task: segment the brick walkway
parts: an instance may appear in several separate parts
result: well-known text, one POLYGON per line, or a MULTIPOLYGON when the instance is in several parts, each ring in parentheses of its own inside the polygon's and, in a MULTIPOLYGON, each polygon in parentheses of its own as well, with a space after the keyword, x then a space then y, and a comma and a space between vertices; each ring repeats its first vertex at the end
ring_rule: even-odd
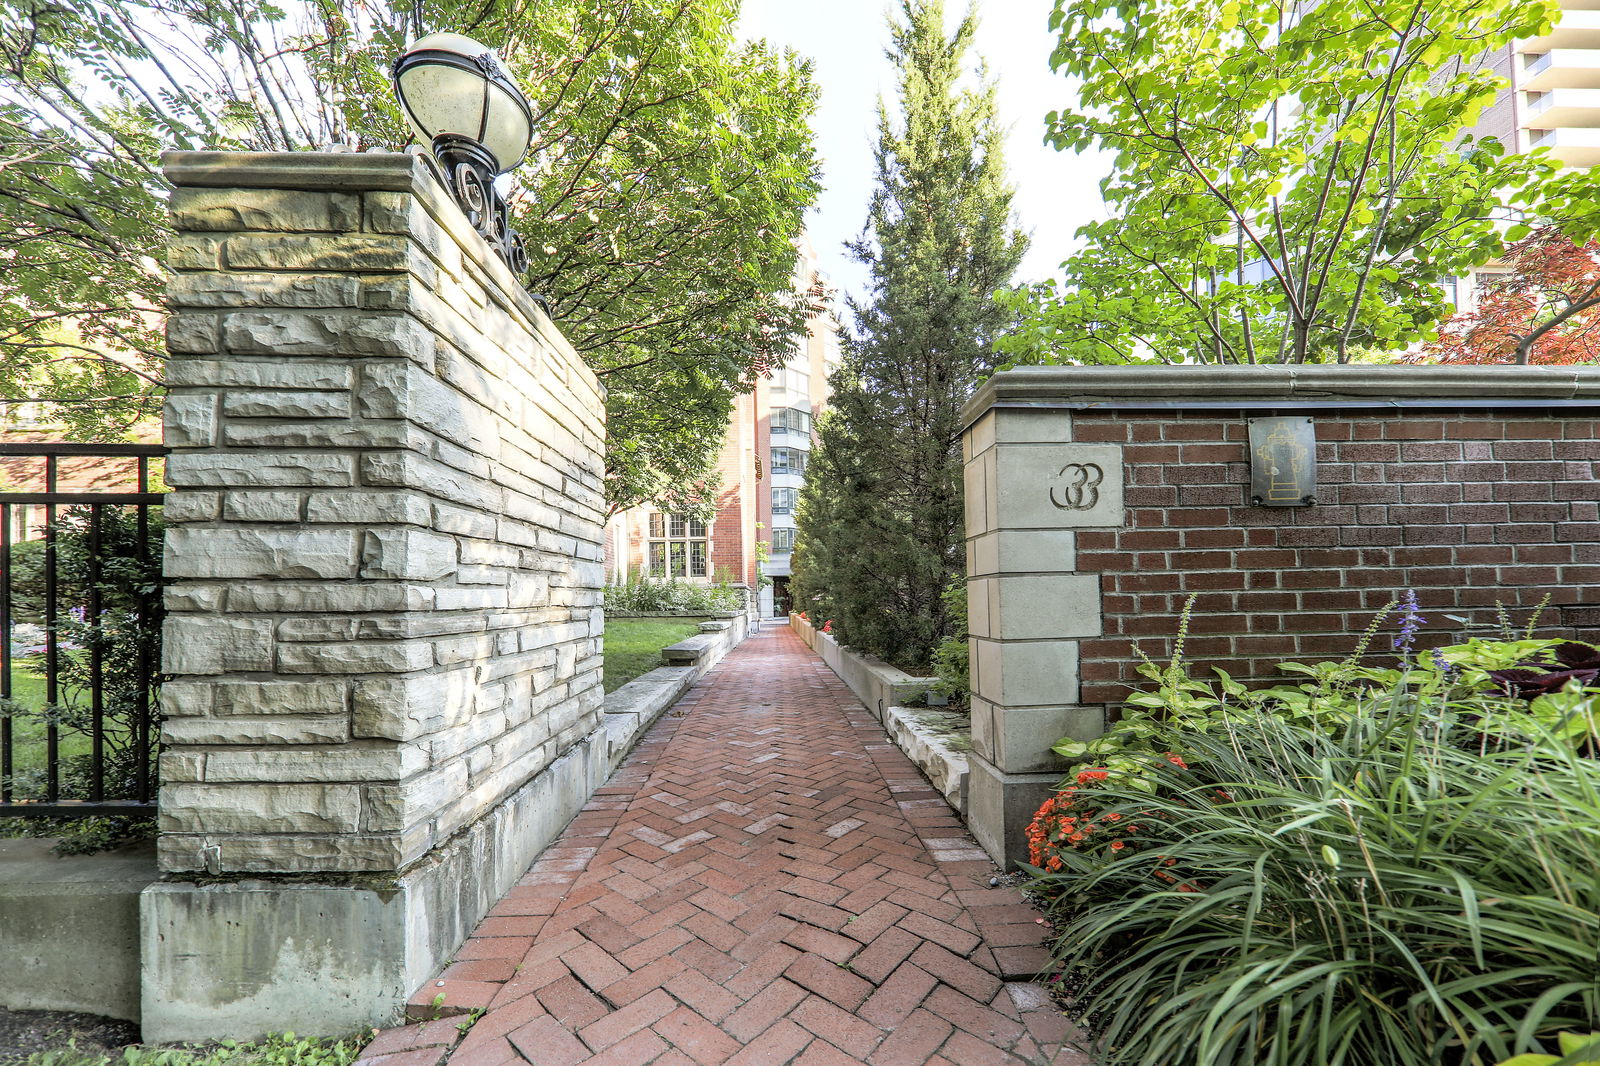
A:
POLYGON ((1089 1061, 1064 1046, 1070 1029, 1036 984, 1006 978, 1035 973, 1043 960, 1037 914, 1013 889, 988 887, 994 869, 963 831, 956 816, 829 669, 784 627, 749 638, 656 724, 627 762, 476 930, 441 977, 425 985, 412 1003, 412 1017, 454 1016, 382 1032, 362 1055, 367 1066, 559 1066, 598 1064, 821 1066, 839 1063, 978 1066, 994 1063, 1085 1065, 1089 1061), (459 1014, 487 1008, 462 1037, 459 1014))

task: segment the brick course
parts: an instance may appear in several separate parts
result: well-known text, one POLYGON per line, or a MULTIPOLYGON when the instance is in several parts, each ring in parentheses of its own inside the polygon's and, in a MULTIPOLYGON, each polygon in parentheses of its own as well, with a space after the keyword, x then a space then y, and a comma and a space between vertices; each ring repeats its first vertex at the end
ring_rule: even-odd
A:
MULTIPOLYGON (((1600 602, 1600 529, 1591 521, 1600 495, 1600 448, 1593 418, 1553 409, 1537 418, 1526 409, 1409 412, 1315 411, 1318 505, 1304 508, 1261 508, 1248 504, 1250 465, 1244 431, 1246 417, 1283 413, 1266 410, 1163 412, 1073 412, 1073 441, 1123 443, 1128 521, 1123 528, 1079 532, 1077 570, 1100 575, 1104 636, 1081 644, 1082 703, 1119 704, 1137 679, 1135 645, 1158 662, 1169 656, 1184 600, 1194 594, 1188 657, 1255 683, 1284 678, 1274 668, 1280 659, 1323 659, 1348 653, 1377 608, 1413 587, 1429 621, 1419 641, 1423 648, 1464 640, 1465 628, 1444 615, 1458 615, 1476 626, 1494 622, 1498 601, 1520 626, 1546 592, 1551 596, 1538 630, 1541 635, 1597 639, 1593 607, 1600 602)), ((1374 644, 1374 660, 1386 657, 1392 623, 1374 644)))

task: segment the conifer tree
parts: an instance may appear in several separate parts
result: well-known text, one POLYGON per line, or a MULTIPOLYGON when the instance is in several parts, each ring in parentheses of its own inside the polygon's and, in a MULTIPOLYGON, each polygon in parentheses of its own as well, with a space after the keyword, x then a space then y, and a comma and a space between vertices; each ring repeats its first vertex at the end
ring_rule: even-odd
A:
POLYGON ((993 294, 1009 284, 1026 248, 1026 238, 1015 226, 992 85, 982 67, 969 71, 964 63, 977 23, 970 9, 947 36, 943 0, 902 0, 889 54, 898 69, 899 114, 880 102, 876 178, 865 230, 849 249, 869 270, 868 297, 849 300, 856 324, 846 339, 844 364, 831 380, 833 410, 823 422, 799 508, 794 580, 798 606, 819 622, 831 618, 846 643, 913 671, 926 672, 933 648, 952 626, 940 594, 963 564, 963 514, 959 452, 961 407, 997 363, 992 343, 1010 319, 993 294))

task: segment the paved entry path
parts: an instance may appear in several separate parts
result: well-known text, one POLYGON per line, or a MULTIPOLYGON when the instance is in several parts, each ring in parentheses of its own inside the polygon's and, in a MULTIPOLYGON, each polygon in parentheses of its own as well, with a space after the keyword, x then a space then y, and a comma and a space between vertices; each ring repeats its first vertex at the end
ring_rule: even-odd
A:
POLYGON ((1038 915, 1013 889, 988 887, 994 868, 964 833, 956 816, 833 673, 784 626, 748 638, 657 723, 619 771, 476 930, 441 977, 426 984, 413 1002, 413 1017, 454 1016, 382 1032, 363 1053, 370 1066, 569 1066, 580 1063, 733 1066, 1078 1064, 1089 1061, 1064 1046, 1070 1028, 1036 984, 1002 977, 1034 973, 1042 960, 1038 915), (487 1008, 462 1037, 462 1013, 487 1008))

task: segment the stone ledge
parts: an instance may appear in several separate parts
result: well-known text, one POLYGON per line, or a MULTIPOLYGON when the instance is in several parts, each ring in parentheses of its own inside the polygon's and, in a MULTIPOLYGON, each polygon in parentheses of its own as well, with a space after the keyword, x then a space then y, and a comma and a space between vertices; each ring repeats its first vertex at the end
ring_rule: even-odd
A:
POLYGON ((701 634, 662 648, 661 653, 663 662, 670 666, 694 666, 707 656, 718 642, 716 634, 702 632, 701 634))
POLYGON ((797 615, 790 615, 790 625, 807 645, 816 651, 867 708, 882 722, 887 708, 901 706, 924 692, 936 683, 936 678, 911 675, 874 657, 856 652, 841 644, 830 634, 818 630, 797 615))
POLYGON ((956 721, 965 716, 937 709, 894 706, 886 709, 884 724, 888 733, 902 751, 923 773, 954 810, 964 815, 968 807, 968 759, 965 751, 958 750, 960 740, 964 735, 967 747, 971 745, 970 724, 963 733, 956 721))
POLYGON ((1440 366, 1351 365, 1345 366, 1230 366, 1167 365, 1161 366, 1027 366, 997 373, 985 383, 963 409, 963 423, 969 426, 994 406, 1033 406, 1083 410, 1126 403, 1181 410, 1189 403, 1215 408, 1236 401, 1241 407, 1270 407, 1276 401, 1302 406, 1315 401, 1375 407, 1421 406, 1448 408, 1455 404, 1474 407, 1491 406, 1495 400, 1570 400, 1600 406, 1600 367, 1440 366))

